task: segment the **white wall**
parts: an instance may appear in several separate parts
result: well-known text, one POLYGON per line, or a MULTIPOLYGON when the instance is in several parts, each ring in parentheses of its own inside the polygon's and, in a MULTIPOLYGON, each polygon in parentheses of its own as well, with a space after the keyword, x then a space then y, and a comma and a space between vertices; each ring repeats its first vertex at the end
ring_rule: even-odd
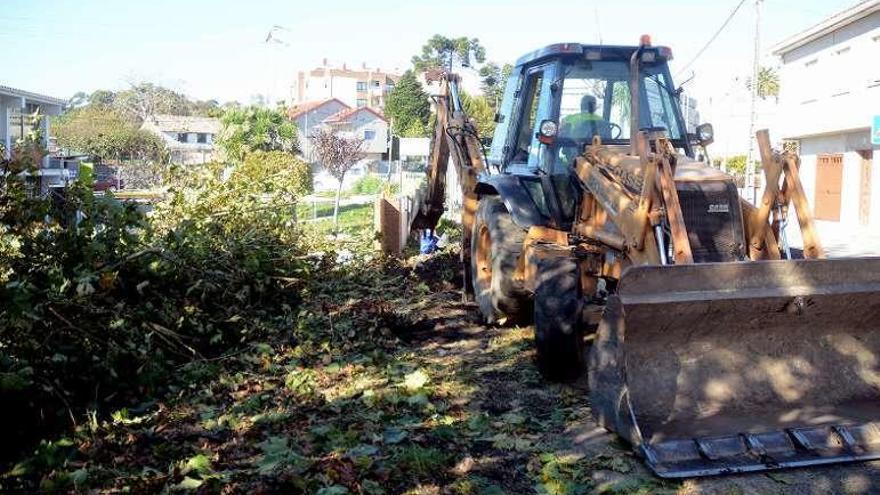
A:
POLYGON ((797 137, 870 127, 872 115, 880 114, 880 30, 880 11, 783 55, 783 65, 780 73, 781 95, 780 99, 783 131, 785 137, 797 137))
POLYGON ((368 111, 362 111, 357 113, 352 123, 352 128, 355 135, 359 138, 364 139, 364 131, 371 130, 376 133, 374 139, 365 141, 364 153, 383 153, 387 151, 387 134, 388 124, 368 111))
POLYGON ((357 94, 356 87, 357 79, 352 77, 336 76, 330 75, 329 70, 327 75, 313 76, 306 77, 304 101, 315 101, 336 98, 342 101, 347 105, 352 107, 356 107, 357 99, 357 94))

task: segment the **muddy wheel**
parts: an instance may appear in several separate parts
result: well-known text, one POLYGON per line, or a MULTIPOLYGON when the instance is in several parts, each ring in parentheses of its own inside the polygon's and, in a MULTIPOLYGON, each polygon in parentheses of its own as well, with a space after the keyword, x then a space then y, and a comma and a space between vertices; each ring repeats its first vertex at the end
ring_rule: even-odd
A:
POLYGON ((480 200, 475 218, 471 243, 471 274, 474 290, 474 296, 484 321, 490 324, 498 323, 504 317, 511 323, 524 323, 529 320, 531 309, 528 295, 520 283, 514 280, 518 259, 521 254, 526 233, 514 223, 502 201, 497 197, 487 197, 480 200))
POLYGON ((570 381, 576 379, 583 373, 585 364, 583 325, 581 321, 582 308, 578 267, 574 260, 566 257, 549 257, 538 261, 536 286, 534 301, 534 314, 535 340, 538 366, 543 376, 551 381, 570 381))

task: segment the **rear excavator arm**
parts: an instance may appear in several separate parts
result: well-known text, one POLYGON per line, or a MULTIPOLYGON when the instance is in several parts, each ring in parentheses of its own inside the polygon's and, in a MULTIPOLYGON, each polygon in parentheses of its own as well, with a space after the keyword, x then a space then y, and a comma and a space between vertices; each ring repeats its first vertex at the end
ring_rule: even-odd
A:
MULTIPOLYGON (((470 250, 471 238, 478 199, 476 188, 479 174, 487 169, 477 128, 464 111, 459 90, 459 76, 444 72, 434 75, 428 74, 429 81, 438 80, 440 84, 440 92, 435 98, 436 123, 431 143, 431 150, 427 175, 427 183, 422 196, 417 203, 418 210, 411 225, 411 229, 423 229, 434 230, 445 209, 447 168, 451 157, 457 175, 462 195, 462 246, 461 253, 463 266, 470 267, 470 250)), ((470 292, 470 275, 465 272, 465 284, 466 292, 470 292)))

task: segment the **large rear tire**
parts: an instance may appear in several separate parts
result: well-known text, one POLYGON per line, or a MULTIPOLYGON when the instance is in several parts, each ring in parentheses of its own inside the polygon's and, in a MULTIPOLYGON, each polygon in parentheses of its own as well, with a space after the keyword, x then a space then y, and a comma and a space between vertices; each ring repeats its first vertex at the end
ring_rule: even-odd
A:
POLYGON ((534 315, 535 339, 538 367, 544 377, 552 381, 573 381, 584 373, 585 353, 579 273, 576 261, 566 257, 549 257, 538 260, 536 285, 534 301, 534 315))
POLYGON ((504 318, 509 323, 528 323, 531 311, 528 295, 521 283, 514 280, 518 260, 522 252, 526 232, 514 223, 509 213, 499 197, 485 197, 480 200, 475 218, 471 242, 471 274, 474 291, 474 297, 484 321, 489 324, 497 324, 504 318))

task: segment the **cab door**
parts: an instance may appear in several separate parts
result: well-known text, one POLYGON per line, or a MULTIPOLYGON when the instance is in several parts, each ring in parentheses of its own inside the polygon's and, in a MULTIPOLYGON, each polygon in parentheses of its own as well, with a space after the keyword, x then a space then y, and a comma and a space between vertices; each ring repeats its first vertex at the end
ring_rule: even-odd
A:
POLYGON ((553 62, 529 68, 525 74, 524 82, 520 90, 517 132, 513 141, 510 164, 513 169, 526 169, 533 172, 539 170, 550 173, 553 161, 548 147, 541 145, 537 138, 537 133, 541 122, 546 119, 552 119, 554 110, 552 103, 553 98, 551 92, 556 70, 556 63, 553 62))

